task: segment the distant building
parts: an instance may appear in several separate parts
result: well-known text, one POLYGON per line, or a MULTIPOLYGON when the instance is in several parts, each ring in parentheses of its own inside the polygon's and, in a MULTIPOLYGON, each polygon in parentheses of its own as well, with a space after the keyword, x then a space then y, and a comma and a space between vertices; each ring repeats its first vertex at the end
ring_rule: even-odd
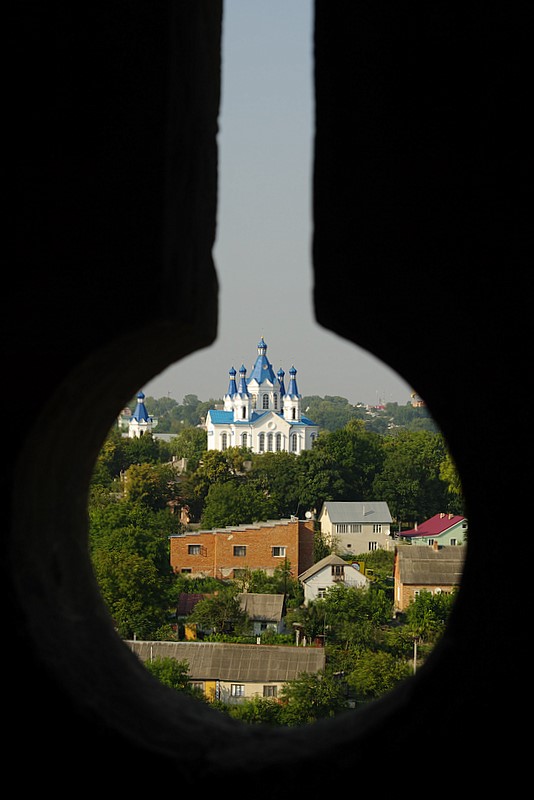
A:
POLYGON ((223 451, 232 446, 249 448, 253 453, 284 451, 297 454, 311 448, 318 433, 318 426, 302 414, 301 399, 297 386, 296 369, 292 366, 289 372, 289 384, 286 391, 284 382, 285 374, 281 367, 276 375, 267 357, 267 346, 263 338, 259 341, 257 357, 249 378, 245 366, 241 366, 238 377, 234 367, 230 368, 228 390, 224 397, 224 409, 209 409, 206 419, 207 449, 223 451))
POLYGON ((146 433, 150 433, 157 424, 157 420, 149 415, 144 402, 145 398, 144 392, 140 391, 137 396, 137 403, 135 409, 128 422, 128 434, 129 438, 140 437, 146 433))
POLYGON ((432 546, 436 543, 440 546, 456 546, 466 544, 468 526, 467 519, 461 515, 457 515, 441 512, 422 523, 417 525, 413 529, 401 532, 401 538, 414 544, 419 545, 428 545, 432 546))
POLYGON ((327 500, 323 505, 318 519, 321 527, 321 531, 324 541, 338 554, 358 554, 379 549, 391 550, 393 546, 391 532, 392 517, 387 503, 382 501, 332 502, 327 500))

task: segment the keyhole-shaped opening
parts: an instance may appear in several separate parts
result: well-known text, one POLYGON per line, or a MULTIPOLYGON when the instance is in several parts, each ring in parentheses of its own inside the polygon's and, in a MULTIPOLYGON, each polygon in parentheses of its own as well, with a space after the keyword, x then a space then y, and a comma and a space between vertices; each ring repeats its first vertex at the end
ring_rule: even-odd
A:
MULTIPOLYGON (((278 647, 278 658, 292 660, 295 681, 308 663, 312 681, 324 680, 337 696, 331 708, 320 707, 320 717, 365 704, 417 670, 437 638, 435 629, 415 632, 419 615, 407 608, 413 602, 438 616, 437 626, 444 625, 448 611, 446 596, 458 589, 466 527, 459 497, 446 497, 454 478, 435 478, 436 485, 408 496, 404 482, 424 481, 425 471, 455 470, 424 403, 403 379, 363 350, 321 329, 313 318, 311 275, 312 24, 311 3, 285 8, 286 24, 267 6, 228 6, 224 28, 219 225, 216 258, 221 287, 220 333, 214 346, 173 365, 143 388, 131 418, 123 418, 130 438, 144 436, 171 447, 150 460, 171 459, 178 476, 168 506, 169 557, 176 586, 167 627, 113 611, 122 601, 109 588, 112 569, 97 544, 93 557, 121 635, 155 675, 165 677, 165 660, 189 663, 189 682, 209 700, 243 708, 260 698, 265 721, 274 722, 273 703, 283 698, 287 682, 266 673, 254 679, 239 669, 201 674, 197 655, 228 644, 228 655, 257 642, 260 648, 278 647), (244 448, 232 479, 207 476, 213 486, 195 506, 194 496, 202 479, 202 469, 189 455, 193 431, 199 440, 205 432, 204 452, 197 459, 244 448), (215 605, 201 614, 210 597, 240 587, 239 604, 253 616, 245 630, 234 602, 235 619, 218 620, 215 605), (261 458, 279 457, 273 471, 295 470, 281 500, 274 502, 276 480, 262 472, 261 458), (440 580, 428 584, 423 565, 439 558, 444 564, 440 580), (335 609, 334 598, 346 604, 355 619, 348 630, 335 609), (366 643, 362 668, 362 627, 372 614, 379 620, 366 643), (328 487, 314 495, 304 487, 331 471, 328 487), (282 391, 284 373, 277 373, 268 356, 284 360, 291 384, 282 391), (364 683, 365 670, 380 676, 378 691, 364 683), (309 454, 315 445, 329 465, 318 467, 309 454), (265 606, 281 598, 277 618, 268 618, 265 606), (424 448, 435 448, 432 459, 416 467, 424 448), (359 447, 358 463, 351 463, 342 450, 359 447), (247 364, 235 383, 234 359, 247 364), (404 575, 419 568, 419 581, 409 584, 404 575), (263 330, 269 346, 261 337, 256 362, 252 347, 263 330), (248 503, 235 510, 236 501, 249 490, 248 503), (300 395, 290 359, 298 363, 300 395), (366 456, 364 448, 375 448, 380 455, 366 456), (287 536, 288 519, 298 538, 287 536), (372 472, 373 480, 361 478, 361 471, 372 472), (410 640, 401 646, 400 628, 410 640), (231 389, 224 386, 229 366, 231 389), (453 555, 445 559, 444 543, 453 555)), ((120 490, 127 501, 142 495, 143 481, 156 466, 128 465, 120 490)), ((296 724, 297 711, 278 724, 296 724)), ((313 720, 315 714, 300 711, 303 720, 313 720)), ((183 670, 171 680, 183 681, 183 670)))

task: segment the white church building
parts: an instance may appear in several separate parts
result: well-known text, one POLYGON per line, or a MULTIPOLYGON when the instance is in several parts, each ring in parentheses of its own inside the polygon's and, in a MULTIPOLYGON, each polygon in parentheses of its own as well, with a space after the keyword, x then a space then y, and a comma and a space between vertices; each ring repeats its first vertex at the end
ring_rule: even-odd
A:
POLYGON ((267 357, 267 346, 262 337, 258 345, 257 357, 249 378, 243 365, 239 371, 239 377, 233 367, 229 370, 229 383, 223 409, 210 409, 206 416, 207 444, 208 450, 224 450, 231 446, 248 448, 254 453, 283 451, 297 454, 311 448, 318 434, 318 426, 303 415, 301 408, 301 396, 298 391, 296 379, 296 369, 292 366, 289 372, 289 383, 286 391, 284 383, 285 373, 281 368, 276 375, 267 357))
POLYGON ((157 424, 157 420, 149 415, 144 401, 145 397, 144 393, 140 391, 137 396, 137 402, 133 413, 130 417, 128 423, 128 435, 130 438, 139 437, 147 433, 151 433, 153 429, 157 424))

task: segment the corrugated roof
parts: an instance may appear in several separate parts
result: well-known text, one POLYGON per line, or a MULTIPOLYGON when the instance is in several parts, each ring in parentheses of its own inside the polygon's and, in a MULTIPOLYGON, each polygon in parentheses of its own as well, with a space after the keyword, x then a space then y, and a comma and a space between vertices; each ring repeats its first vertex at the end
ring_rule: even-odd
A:
POLYGON ((242 609, 252 621, 267 621, 278 622, 282 619, 284 607, 284 594, 240 593, 238 596, 240 603, 242 609))
POLYGON ((392 519, 387 502, 379 501, 332 502, 328 501, 324 503, 321 515, 327 510, 330 520, 334 523, 391 523, 392 519))
POLYGON ((143 662, 158 658, 173 658, 179 661, 188 661, 190 678, 196 680, 226 680, 244 682, 285 682, 296 679, 301 673, 317 673, 325 668, 325 652, 323 648, 232 644, 203 642, 187 642, 131 641, 124 642, 143 662))
POLYGON ((422 545, 416 546, 412 545, 398 548, 397 552, 400 583, 414 585, 437 585, 460 586, 466 550, 466 546, 446 547, 436 550, 429 546, 422 545))

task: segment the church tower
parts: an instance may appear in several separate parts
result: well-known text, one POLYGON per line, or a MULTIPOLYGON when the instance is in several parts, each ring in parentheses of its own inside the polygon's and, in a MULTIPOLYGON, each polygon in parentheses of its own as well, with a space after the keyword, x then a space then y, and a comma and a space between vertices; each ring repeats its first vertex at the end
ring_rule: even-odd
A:
POLYGON ((267 356, 267 346, 262 336, 257 346, 257 356, 249 378, 245 366, 241 366, 238 377, 234 367, 230 368, 228 389, 224 397, 224 409, 210 409, 207 414, 206 425, 208 440, 208 449, 224 450, 233 446, 246 448, 255 453, 284 451, 296 454, 311 448, 318 434, 318 426, 301 414, 301 400, 296 381, 296 370, 293 365, 289 373, 289 384, 286 392, 284 381, 285 373, 281 367, 276 375, 267 356))
POLYGON ((151 432, 157 423, 148 413, 144 402, 145 398, 144 392, 140 391, 137 396, 137 403, 134 411, 129 421, 128 428, 128 434, 129 438, 140 437, 146 433, 151 432))
POLYGON ((283 398, 283 410, 284 418, 291 422, 301 422, 301 396, 298 391, 296 379, 297 371, 293 365, 289 371, 290 379, 288 389, 283 398))

